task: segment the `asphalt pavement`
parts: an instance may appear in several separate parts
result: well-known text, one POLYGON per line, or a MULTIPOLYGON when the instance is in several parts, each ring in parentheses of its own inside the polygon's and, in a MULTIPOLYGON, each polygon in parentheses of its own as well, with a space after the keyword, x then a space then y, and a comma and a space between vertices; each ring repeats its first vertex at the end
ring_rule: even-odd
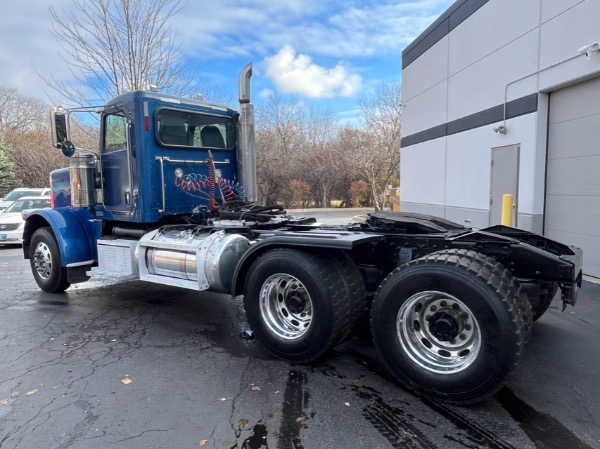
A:
MULTIPOLYGON (((381 365, 365 328, 317 365, 294 365, 272 358, 249 333, 240 298, 137 282, 117 284, 105 281, 92 281, 70 287, 64 294, 47 294, 38 289, 19 248, 0 246, 0 449, 193 448, 283 449, 292 448, 415 448, 419 449, 486 448, 496 449, 549 448, 600 448, 600 401, 598 344, 600 335, 600 285, 585 281, 576 307, 562 311, 558 299, 534 326, 533 335, 517 369, 505 388, 491 399, 471 407, 448 406, 414 396, 395 383, 381 365)), ((363 211, 347 211, 349 220, 363 211)))

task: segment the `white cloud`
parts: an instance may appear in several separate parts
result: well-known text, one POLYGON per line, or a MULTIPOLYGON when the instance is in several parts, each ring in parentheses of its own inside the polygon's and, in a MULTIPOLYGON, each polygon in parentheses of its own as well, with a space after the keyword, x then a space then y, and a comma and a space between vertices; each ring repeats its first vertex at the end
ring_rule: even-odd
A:
POLYGON ((315 98, 342 96, 346 97, 354 95, 362 84, 360 75, 350 73, 341 62, 332 68, 324 68, 314 63, 309 55, 297 54, 291 46, 285 45, 276 55, 265 58, 266 74, 277 86, 281 90, 286 93, 293 93, 315 98))
MULTIPOLYGON (((248 61, 262 61, 255 66, 261 70, 264 62, 269 61, 269 66, 284 63, 287 47, 287 63, 281 73, 269 72, 269 76, 283 90, 313 97, 353 95, 361 84, 366 84, 370 76, 380 77, 391 68, 399 73, 400 54, 403 48, 444 11, 455 0, 288 0, 284 1, 262 0, 221 0, 217 2, 189 1, 182 12, 174 17, 171 24, 181 41, 181 50, 194 66, 198 66, 209 81, 235 86, 236 67, 248 61)), ((63 52, 51 32, 52 20, 47 7, 52 3, 58 10, 74 8, 72 0, 29 0, 25 2, 4 1, 2 5, 3 20, 0 29, 0 87, 18 87, 20 94, 44 98, 47 88, 35 69, 46 78, 52 76, 67 83, 72 79, 68 65, 60 57, 63 52)), ((263 84, 257 71, 255 81, 257 87, 272 87, 263 84)))
POLYGON ((199 57, 228 57, 262 55, 271 53, 285 45, 293 46, 299 52, 342 59, 400 55, 402 49, 414 39, 448 7, 454 0, 332 0, 325 2, 318 0, 287 0, 283 3, 270 0, 223 0, 219 2, 190 2, 184 15, 176 18, 178 31, 186 41, 196 43, 184 48, 199 57), (196 26, 198 16, 208 18, 201 27, 196 26))
POLYGON ((263 98, 267 98, 273 95, 273 91, 271 89, 267 88, 263 88, 259 93, 259 97, 263 98))

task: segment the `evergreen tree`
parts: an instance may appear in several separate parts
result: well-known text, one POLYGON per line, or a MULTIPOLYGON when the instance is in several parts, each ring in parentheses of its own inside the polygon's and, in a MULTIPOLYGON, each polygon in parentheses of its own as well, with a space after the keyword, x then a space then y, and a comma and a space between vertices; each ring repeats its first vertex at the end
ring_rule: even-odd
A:
POLYGON ((21 180, 16 176, 15 165, 10 156, 12 149, 10 145, 5 140, 4 135, 0 133, 0 197, 4 197, 8 193, 15 188, 22 186, 21 180))

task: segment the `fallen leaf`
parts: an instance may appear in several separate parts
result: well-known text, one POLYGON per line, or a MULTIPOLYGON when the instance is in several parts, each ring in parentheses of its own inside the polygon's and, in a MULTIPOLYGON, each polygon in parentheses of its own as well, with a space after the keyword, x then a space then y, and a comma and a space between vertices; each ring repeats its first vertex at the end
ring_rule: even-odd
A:
POLYGON ((0 400, 0 405, 6 405, 8 404, 8 400, 4 399, 2 400, 0 400))
POLYGON ((296 417, 296 422, 300 423, 304 421, 306 418, 305 416, 301 416, 297 418, 296 417))
POLYGON ((249 421, 250 420, 246 419, 243 418, 239 420, 239 425, 240 423, 241 428, 243 428, 247 426, 249 422, 249 421))
POLYGON ((252 385, 251 388, 252 391, 261 391, 261 387, 257 385, 252 385))
POLYGON ((226 401, 226 398, 225 397, 221 397, 217 399, 220 401, 226 401))
POLYGON ((204 439, 202 439, 201 441, 200 439, 199 446, 205 446, 207 444, 208 440, 204 439))
POLYGON ((29 391, 26 393, 24 394, 28 396, 31 395, 32 395, 38 392, 38 390, 36 389, 29 391))
POLYGON ((127 385, 131 383, 132 381, 132 379, 128 378, 124 378, 126 379, 122 379, 121 382, 122 384, 127 385))

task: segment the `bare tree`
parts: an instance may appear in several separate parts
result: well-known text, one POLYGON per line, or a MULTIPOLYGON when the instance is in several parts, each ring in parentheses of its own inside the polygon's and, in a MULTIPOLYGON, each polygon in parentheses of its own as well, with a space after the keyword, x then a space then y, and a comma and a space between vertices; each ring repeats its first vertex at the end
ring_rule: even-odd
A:
POLYGON ((17 89, 0 87, 0 132, 9 132, 28 131, 44 129, 47 127, 48 111, 47 105, 40 100, 19 95, 17 89))
POLYGON ((13 179, 12 183, 16 185, 25 185, 35 187, 48 186, 48 174, 52 169, 57 168, 57 155, 51 151, 48 117, 48 108, 46 104, 37 99, 21 96, 16 89, 8 88, 0 88, 0 131, 4 148, 4 157, 10 159, 10 166, 14 169, 6 171, 5 175, 13 179))
MULTIPOLYGON (((276 95, 271 95, 265 102, 257 105, 257 134, 256 138, 259 198, 261 202, 279 202, 328 207, 332 204, 332 200, 337 200, 344 204, 352 204, 351 184, 358 179, 370 179, 380 181, 374 168, 375 163, 365 164, 366 157, 371 162, 375 160, 371 153, 374 142, 370 134, 354 129, 339 129, 330 112, 305 108, 302 103, 292 98, 285 99, 276 95)), ((377 191, 370 196, 378 196, 377 191)), ((376 184, 369 182, 369 187, 376 184)))
POLYGON ((14 162, 19 178, 23 180, 24 185, 30 187, 47 187, 49 184, 49 175, 51 171, 57 168, 68 166, 68 160, 61 152, 52 147, 50 143, 50 132, 48 128, 46 130, 32 131, 7 134, 7 140, 13 148, 11 158, 14 162))
POLYGON ((371 198, 369 185, 362 179, 359 179, 353 182, 352 182, 349 190, 350 202, 353 207, 363 207, 369 205, 370 198, 371 198))
POLYGON ((322 111, 310 110, 306 118, 304 128, 304 134, 306 141, 301 166, 305 168, 304 173, 305 179, 313 186, 313 190, 316 194, 317 203, 324 207, 329 207, 340 181, 346 177, 347 171, 347 164, 343 156, 337 151, 337 147, 334 145, 337 128, 329 111, 322 111))
POLYGON ((49 8, 54 20, 53 32, 64 51, 63 58, 77 83, 66 84, 53 78, 45 80, 50 86, 75 104, 84 105, 106 100, 125 91, 145 89, 151 84, 157 85, 162 92, 183 96, 193 96, 201 92, 198 71, 184 64, 181 50, 174 32, 169 26, 170 19, 182 9, 182 0, 96 0, 92 2, 83 0, 74 0, 69 10, 49 8))
POLYGON ((361 178, 367 181, 370 187, 375 209, 380 211, 385 207, 386 193, 388 185, 399 184, 400 145, 401 133, 401 113, 400 90, 399 85, 382 85, 373 98, 363 98, 360 102, 360 107, 363 117, 364 124, 362 129, 347 128, 339 132, 339 145, 345 152, 355 171, 361 178))
POLYGON ((305 144, 305 139, 303 133, 304 109, 300 103, 292 99, 285 99, 276 95, 271 95, 264 102, 257 105, 256 124, 257 174, 259 201, 264 203, 271 204, 278 201, 290 204, 295 196, 289 184, 292 179, 304 179, 302 173, 298 173, 298 162, 305 144))
POLYGON ((292 179, 289 183, 289 187, 292 192, 292 202, 287 207, 303 208, 307 207, 309 203, 309 195, 311 188, 310 184, 304 180, 296 179, 292 179))
POLYGON ((260 200, 264 202, 298 202, 301 196, 303 203, 309 196, 312 203, 328 207, 333 199, 340 199, 347 204, 354 202, 365 204, 364 193, 365 185, 355 184, 351 192, 352 184, 361 179, 365 182, 376 210, 382 210, 386 205, 387 185, 397 185, 399 181, 401 107, 398 86, 382 86, 373 98, 361 100, 360 104, 363 117, 364 128, 338 128, 328 112, 308 110, 299 102, 272 95, 264 103, 257 106, 257 139, 258 186, 260 200), (302 186, 302 193, 293 191, 302 186), (307 182, 311 189, 304 189, 307 182))
MULTIPOLYGON (((40 187, 47 186, 50 172, 55 169, 68 165, 68 159, 58 150, 52 147, 48 109, 48 105, 40 100, 19 95, 16 89, 0 87, 0 133, 2 137, 3 157, 9 159, 6 171, 1 175, 5 181, 17 185, 24 185, 32 187, 40 187)), ((98 129, 72 116, 71 125, 71 133, 77 143, 84 148, 97 149, 98 145, 98 129)))
POLYGON ((371 181, 376 209, 380 210, 384 207, 387 186, 395 183, 399 186, 401 126, 401 91, 399 83, 391 85, 382 85, 374 98, 361 100, 360 107, 364 118, 366 131, 370 134, 375 146, 371 160, 366 162, 371 166, 371 181))

